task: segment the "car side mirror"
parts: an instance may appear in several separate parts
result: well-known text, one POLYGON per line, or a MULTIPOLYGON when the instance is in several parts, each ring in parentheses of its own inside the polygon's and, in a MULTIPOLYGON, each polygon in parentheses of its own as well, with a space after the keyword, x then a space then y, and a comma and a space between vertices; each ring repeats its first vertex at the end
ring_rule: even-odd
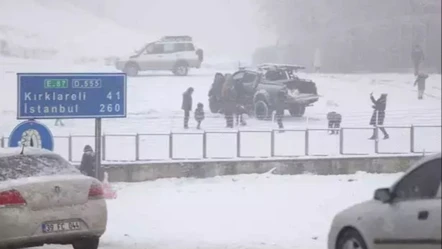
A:
POLYGON ((390 202, 391 201, 393 196, 389 188, 379 188, 381 189, 377 189, 374 194, 374 200, 376 200, 380 201, 384 203, 390 202))

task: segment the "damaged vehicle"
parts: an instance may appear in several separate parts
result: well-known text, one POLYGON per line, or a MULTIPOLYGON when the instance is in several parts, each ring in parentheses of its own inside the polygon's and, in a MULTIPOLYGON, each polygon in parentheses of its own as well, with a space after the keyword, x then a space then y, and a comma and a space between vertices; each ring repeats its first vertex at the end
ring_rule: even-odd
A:
MULTIPOLYGON (((295 73, 304 68, 304 66, 279 64, 263 64, 253 69, 241 68, 232 75, 233 84, 236 88, 241 89, 238 100, 239 104, 244 106, 249 114, 253 115, 258 119, 270 119, 275 108, 277 95, 279 91, 286 91, 286 99, 285 110, 288 110, 291 115, 295 117, 302 117, 307 107, 318 101, 319 97, 316 85, 313 81, 298 77, 295 73)), ((220 82, 225 81, 224 77, 217 74, 209 92, 209 105, 212 113, 221 113, 223 104, 220 91, 222 87, 220 82)))

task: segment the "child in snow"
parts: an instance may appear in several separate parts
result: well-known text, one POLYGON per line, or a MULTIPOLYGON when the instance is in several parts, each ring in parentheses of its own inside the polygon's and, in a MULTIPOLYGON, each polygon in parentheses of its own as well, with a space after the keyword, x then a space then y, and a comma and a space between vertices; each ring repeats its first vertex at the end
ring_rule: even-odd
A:
POLYGON ((201 122, 204 120, 205 116, 203 108, 204 107, 202 103, 198 103, 197 106, 196 110, 195 111, 195 119, 197 122, 197 129, 200 129, 201 122))
POLYGON ((327 113, 328 127, 330 130, 330 134, 339 134, 340 125, 342 120, 342 115, 334 111, 327 113))

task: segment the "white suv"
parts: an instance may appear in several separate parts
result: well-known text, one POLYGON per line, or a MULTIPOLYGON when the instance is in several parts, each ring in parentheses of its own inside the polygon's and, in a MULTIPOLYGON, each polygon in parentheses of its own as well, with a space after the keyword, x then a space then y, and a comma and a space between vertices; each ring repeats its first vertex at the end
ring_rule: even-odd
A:
POLYGON ((140 71, 157 70, 171 70, 176 75, 181 76, 185 76, 188 74, 189 68, 200 68, 203 58, 203 49, 196 49, 190 36, 166 36, 158 41, 149 43, 141 49, 137 51, 135 55, 130 56, 129 58, 119 59, 116 60, 116 68, 124 72, 129 76, 136 76, 140 71))

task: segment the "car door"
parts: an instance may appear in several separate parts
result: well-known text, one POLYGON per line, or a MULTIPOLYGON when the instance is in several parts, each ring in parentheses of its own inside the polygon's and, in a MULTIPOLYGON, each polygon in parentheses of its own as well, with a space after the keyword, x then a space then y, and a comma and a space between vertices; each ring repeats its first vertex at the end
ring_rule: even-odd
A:
POLYGON ((163 45, 158 43, 150 43, 152 44, 148 44, 142 53, 137 59, 137 61, 139 65, 141 70, 159 70, 160 61, 162 57, 163 51, 163 45))
POLYGON ((379 210, 380 219, 383 219, 383 225, 378 228, 374 240, 377 249, 441 249, 441 201, 440 197, 441 175, 441 159, 439 158, 427 162, 421 165, 406 175, 393 187, 392 191, 394 198, 390 203, 385 203, 379 210))
POLYGON ((172 70, 178 60, 179 54, 177 50, 178 49, 176 45, 176 43, 164 43, 163 46, 163 52, 159 57, 159 69, 164 70, 172 70))

